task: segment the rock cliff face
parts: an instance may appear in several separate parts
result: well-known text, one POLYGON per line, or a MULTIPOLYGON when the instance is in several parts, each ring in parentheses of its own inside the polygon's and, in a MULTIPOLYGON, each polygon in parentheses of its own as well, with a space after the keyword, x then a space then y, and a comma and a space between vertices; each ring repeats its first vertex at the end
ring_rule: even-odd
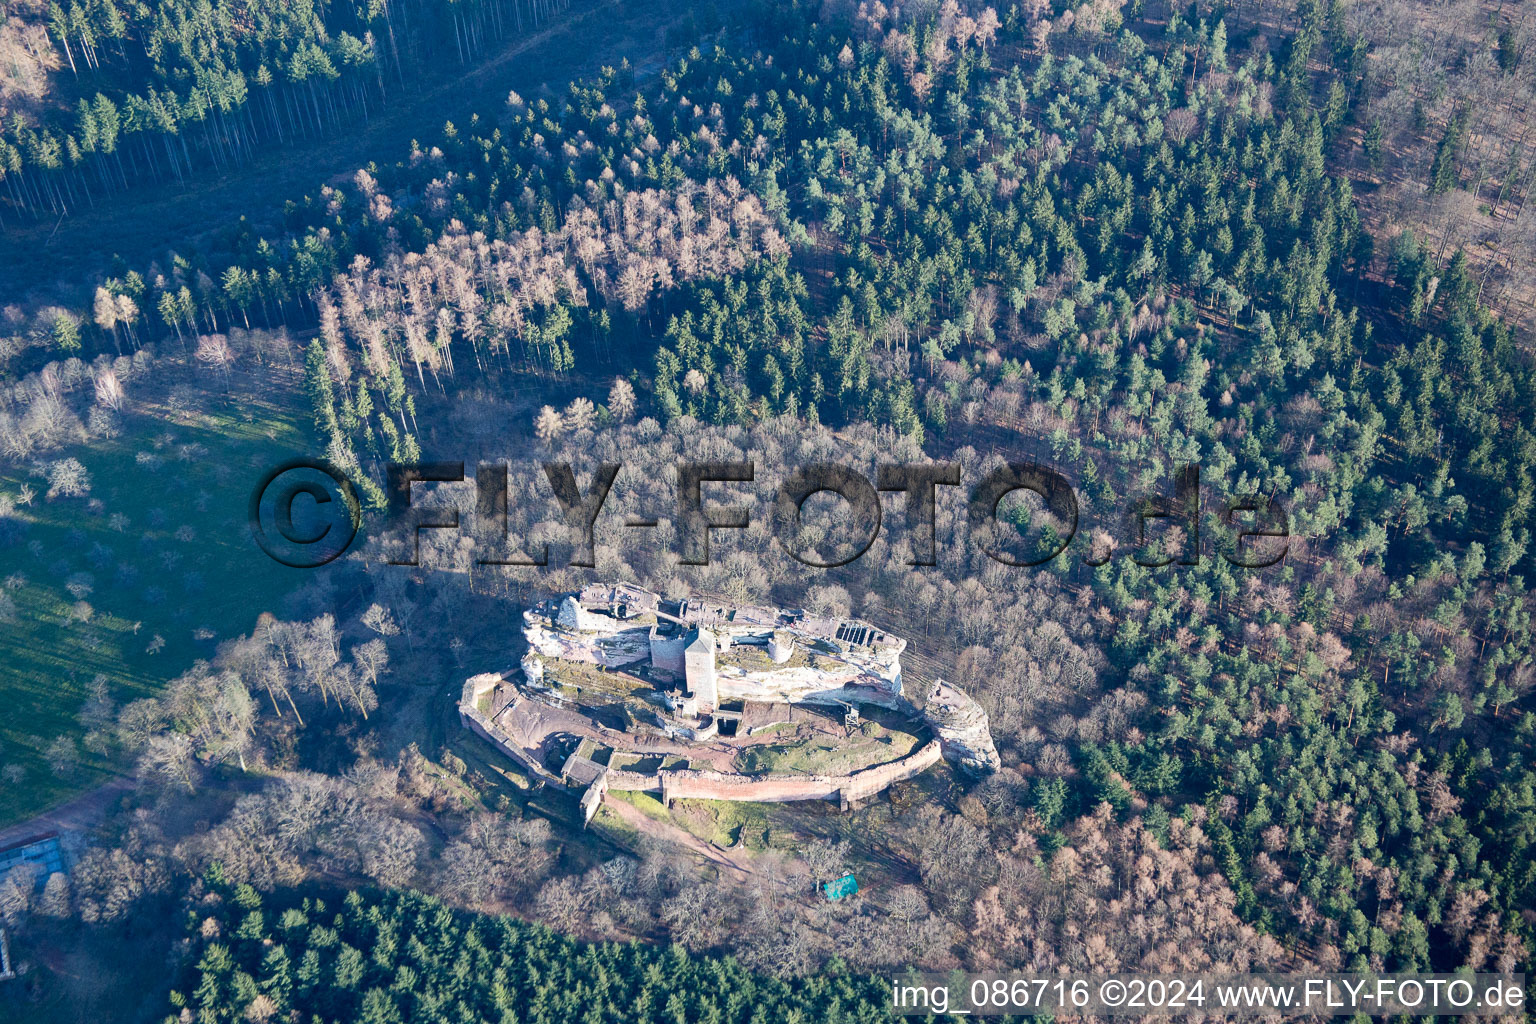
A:
POLYGON ((944 757, 972 775, 986 775, 998 770, 1001 762, 990 732, 986 713, 973 698, 942 680, 936 680, 921 713, 933 729, 942 746, 944 757))
POLYGON ((843 702, 864 702, 894 708, 901 702, 899 677, 895 681, 874 668, 845 663, 819 669, 807 667, 764 672, 721 671, 718 681, 718 691, 721 699, 738 699, 766 703, 808 703, 837 704, 843 702))
MULTIPOLYGON (((709 628, 727 641, 713 657, 717 699, 830 703, 860 699, 893 707, 901 701, 902 683, 899 657, 905 643, 882 637, 883 643, 861 644, 800 632, 795 628, 726 622, 709 628)), ((562 660, 613 669, 655 669, 676 676, 684 675, 684 635, 663 640, 649 627, 581 607, 568 595, 553 616, 538 608, 524 611, 524 635, 529 648, 522 667, 533 682, 543 674, 539 659, 562 660)))
POLYGON ((544 657, 591 664, 607 668, 619 668, 647 661, 651 655, 648 631, 595 614, 588 615, 588 628, 579 631, 569 628, 559 628, 549 618, 530 610, 524 612, 524 635, 530 651, 544 657))

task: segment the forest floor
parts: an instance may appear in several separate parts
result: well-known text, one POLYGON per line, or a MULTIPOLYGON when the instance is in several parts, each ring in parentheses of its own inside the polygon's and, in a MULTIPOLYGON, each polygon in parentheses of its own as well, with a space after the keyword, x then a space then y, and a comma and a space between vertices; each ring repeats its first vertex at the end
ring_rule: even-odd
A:
POLYGON ((61 220, 9 228, 0 234, 0 298, 9 303, 24 298, 28 291, 89 280, 106 271, 112 256, 122 256, 134 267, 250 218, 260 227, 281 216, 284 202, 316 191, 323 184, 344 179, 371 161, 388 164, 405 157, 413 139, 437 139, 446 120, 463 124, 473 114, 494 118, 503 110, 509 89, 530 96, 627 59, 643 74, 660 66, 667 27, 686 10, 668 0, 602 1, 569 12, 564 21, 529 37, 514 40, 502 51, 462 73, 436 77, 424 92, 392 95, 386 111, 343 136, 271 148, 251 163, 214 177, 203 173, 181 187, 174 184, 140 189, 99 208, 85 208, 61 220))

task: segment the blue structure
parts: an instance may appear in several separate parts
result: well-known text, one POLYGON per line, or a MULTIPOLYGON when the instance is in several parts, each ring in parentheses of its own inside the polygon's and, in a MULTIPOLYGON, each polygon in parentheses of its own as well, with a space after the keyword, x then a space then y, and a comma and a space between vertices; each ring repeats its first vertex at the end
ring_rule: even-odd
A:
POLYGON ((50 833, 25 840, 0 851, 0 878, 6 877, 15 867, 28 864, 35 865, 36 875, 35 884, 40 891, 51 873, 67 871, 68 865, 66 856, 56 833, 50 833))
POLYGON ((837 901, 857 893, 858 885, 854 875, 850 873, 836 880, 823 884, 822 889, 828 901, 837 901))

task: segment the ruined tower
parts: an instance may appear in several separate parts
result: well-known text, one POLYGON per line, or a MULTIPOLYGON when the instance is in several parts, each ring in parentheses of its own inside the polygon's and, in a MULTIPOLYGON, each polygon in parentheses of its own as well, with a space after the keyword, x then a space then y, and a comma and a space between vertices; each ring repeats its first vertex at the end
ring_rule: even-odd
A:
POLYGON ((684 650, 684 672, 687 697, 692 698, 701 712, 711 710, 718 706, 718 696, 716 678, 716 661, 717 641, 712 631, 704 628, 697 628, 684 650))

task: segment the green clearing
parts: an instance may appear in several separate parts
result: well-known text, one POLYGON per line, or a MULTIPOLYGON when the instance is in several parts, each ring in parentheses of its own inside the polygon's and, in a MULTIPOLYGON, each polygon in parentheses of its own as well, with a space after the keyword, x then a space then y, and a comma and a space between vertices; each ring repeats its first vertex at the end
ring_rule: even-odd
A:
POLYGON ((771 828, 770 813, 782 810, 783 806, 752 802, 687 799, 675 800, 671 816, 673 821, 697 837, 723 848, 733 847, 740 838, 748 850, 759 853, 772 848, 771 837, 776 832, 771 828))
POLYGON ((606 806, 600 806, 595 816, 589 824, 588 829, 596 833, 607 841, 626 850, 634 850, 638 848, 643 838, 641 832, 627 822, 606 806))
MULTIPOLYGON (((742 837, 747 849, 759 853, 772 847, 771 837, 790 833, 772 827, 770 815, 783 812, 784 805, 700 799, 677 799, 670 812, 657 797, 645 792, 610 790, 606 799, 626 801, 651 819, 681 828, 698 838, 724 848, 732 846, 742 837)), ((629 832, 633 829, 611 812, 600 809, 593 823, 602 822, 629 832)))
POLYGON ((631 804, 647 816, 658 821, 672 821, 671 815, 658 798, 642 791, 632 791, 610 790, 607 795, 607 799, 619 799, 631 804))
POLYGON ((889 729, 866 720, 854 735, 846 739, 833 736, 817 736, 798 742, 753 745, 742 750, 735 758, 735 767, 744 774, 772 773, 842 775, 875 764, 891 761, 907 755, 917 746, 918 738, 910 733, 889 729))
POLYGON ((312 451, 306 427, 289 408, 248 395, 239 397, 240 412, 135 414, 120 437, 48 454, 33 472, 0 473, 0 493, 19 500, 26 486, 37 496, 15 513, 29 525, 17 541, 0 551, 3 582, 16 614, 0 624, 0 704, 0 825, 21 821, 100 783, 125 765, 109 743, 85 742, 88 730, 79 717, 98 675, 116 707, 155 691, 226 640, 250 631, 261 612, 278 612, 280 598, 307 581, 308 572, 276 564, 253 543, 246 523, 249 494, 262 472, 283 458, 312 451), (78 459, 89 472, 90 490, 85 496, 47 498, 46 464, 69 456, 78 459), (62 737, 78 751, 77 765, 55 770, 47 751, 62 737))

